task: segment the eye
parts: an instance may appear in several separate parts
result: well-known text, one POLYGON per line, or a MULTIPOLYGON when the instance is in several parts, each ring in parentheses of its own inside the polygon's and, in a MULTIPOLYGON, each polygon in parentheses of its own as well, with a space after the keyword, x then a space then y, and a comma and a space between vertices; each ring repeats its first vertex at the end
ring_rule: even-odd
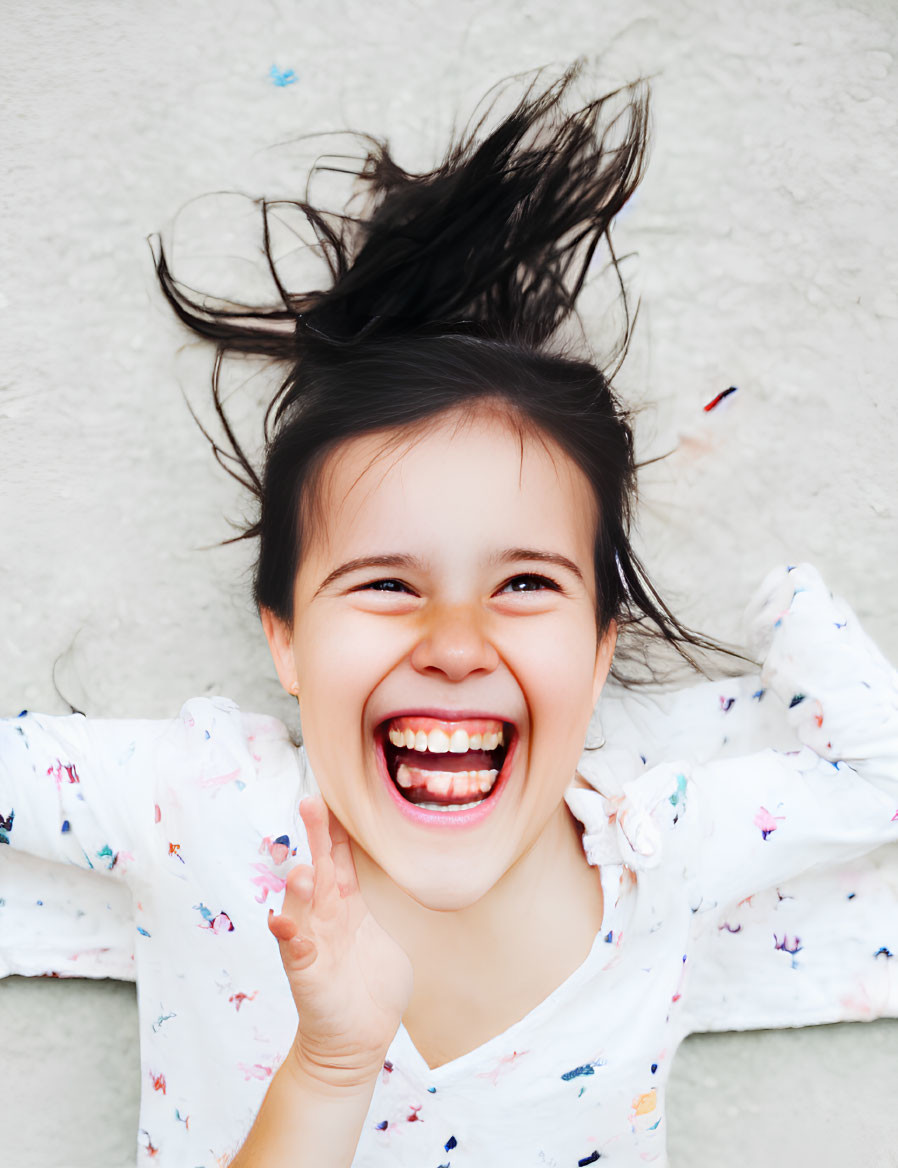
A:
POLYGON ((365 591, 369 590, 382 592, 399 593, 412 593, 411 589, 401 581, 393 578, 375 580, 361 585, 352 591, 365 591))
POLYGON ((512 592, 516 593, 546 590, 561 591, 560 587, 554 580, 538 574, 526 573, 514 577, 505 583, 498 592, 503 593, 512 592))

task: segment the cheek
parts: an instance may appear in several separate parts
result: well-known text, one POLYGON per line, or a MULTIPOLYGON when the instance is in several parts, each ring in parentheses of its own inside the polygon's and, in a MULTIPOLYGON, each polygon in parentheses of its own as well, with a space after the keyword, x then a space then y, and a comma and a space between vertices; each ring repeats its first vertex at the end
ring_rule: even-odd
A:
POLYGON ((584 627, 555 627, 548 636, 545 629, 518 638, 516 655, 519 665, 519 680, 528 699, 534 724, 534 747, 541 752, 552 751, 568 759, 572 754, 579 758, 587 723, 591 714, 596 651, 594 626, 584 627))
POLYGON ((368 701, 376 688, 407 650, 401 630, 390 620, 372 619, 370 614, 343 611, 338 618, 326 614, 304 623, 297 631, 295 656, 300 687, 303 731, 311 759, 313 752, 332 770, 336 758, 345 760, 353 755, 352 744, 364 747, 362 730, 368 701))
POLYGON ((297 637, 296 662, 302 683, 312 696, 324 690, 355 694, 382 671, 389 668, 389 660, 395 659, 397 648, 396 630, 389 627, 389 622, 373 621, 367 614, 342 612, 338 618, 325 616, 313 622, 309 621, 300 629, 297 637))

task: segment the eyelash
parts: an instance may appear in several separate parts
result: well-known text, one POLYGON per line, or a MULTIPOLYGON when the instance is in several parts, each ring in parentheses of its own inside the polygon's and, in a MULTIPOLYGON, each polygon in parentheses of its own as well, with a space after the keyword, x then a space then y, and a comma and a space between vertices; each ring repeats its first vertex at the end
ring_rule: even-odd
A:
POLYGON ((397 591, 400 589, 410 592, 409 587, 397 579, 389 578, 372 581, 360 586, 357 591, 372 590, 390 592, 397 591), (398 585, 399 589, 381 587, 384 585, 398 585))
MULTIPOLYGON (((545 576, 535 573, 521 573, 505 582, 498 591, 502 593, 511 585, 519 581, 526 581, 539 584, 539 588, 511 589, 512 592, 537 591, 545 589, 559 592, 563 590, 557 582, 545 576)), ((404 591, 412 594, 411 589, 401 581, 394 578, 385 578, 367 583, 359 587, 359 591, 369 590, 387 592, 395 592, 404 591), (392 585, 398 587, 384 587, 387 585, 392 585)))
POLYGON ((525 591, 535 591, 545 589, 555 591, 563 591, 557 582, 545 576, 535 573, 522 573, 512 578, 503 585, 499 592, 504 591, 510 585, 522 580, 539 584, 540 589, 513 589, 512 591, 518 592, 525 591))

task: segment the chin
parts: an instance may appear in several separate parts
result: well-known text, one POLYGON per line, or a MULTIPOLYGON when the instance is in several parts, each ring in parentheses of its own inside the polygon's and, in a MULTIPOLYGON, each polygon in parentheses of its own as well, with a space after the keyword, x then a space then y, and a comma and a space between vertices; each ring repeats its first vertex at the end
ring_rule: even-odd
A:
POLYGON ((423 908, 438 912, 452 912, 466 909, 477 903, 501 879, 501 873, 478 880, 467 871, 464 880, 447 879, 445 874, 438 876, 434 874, 433 882, 421 880, 420 875, 407 880, 388 872, 396 884, 413 900, 423 908))

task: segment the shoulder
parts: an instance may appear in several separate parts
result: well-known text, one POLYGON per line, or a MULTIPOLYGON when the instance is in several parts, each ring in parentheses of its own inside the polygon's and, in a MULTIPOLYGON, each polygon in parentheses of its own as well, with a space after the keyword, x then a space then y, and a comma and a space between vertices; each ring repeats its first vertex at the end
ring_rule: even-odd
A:
POLYGON ((302 754, 283 721, 271 715, 242 710, 235 701, 225 696, 215 695, 190 698, 184 702, 177 717, 168 723, 159 744, 158 764, 166 765, 190 784, 211 790, 230 782, 240 788, 285 775, 295 776, 304 770, 302 754))

